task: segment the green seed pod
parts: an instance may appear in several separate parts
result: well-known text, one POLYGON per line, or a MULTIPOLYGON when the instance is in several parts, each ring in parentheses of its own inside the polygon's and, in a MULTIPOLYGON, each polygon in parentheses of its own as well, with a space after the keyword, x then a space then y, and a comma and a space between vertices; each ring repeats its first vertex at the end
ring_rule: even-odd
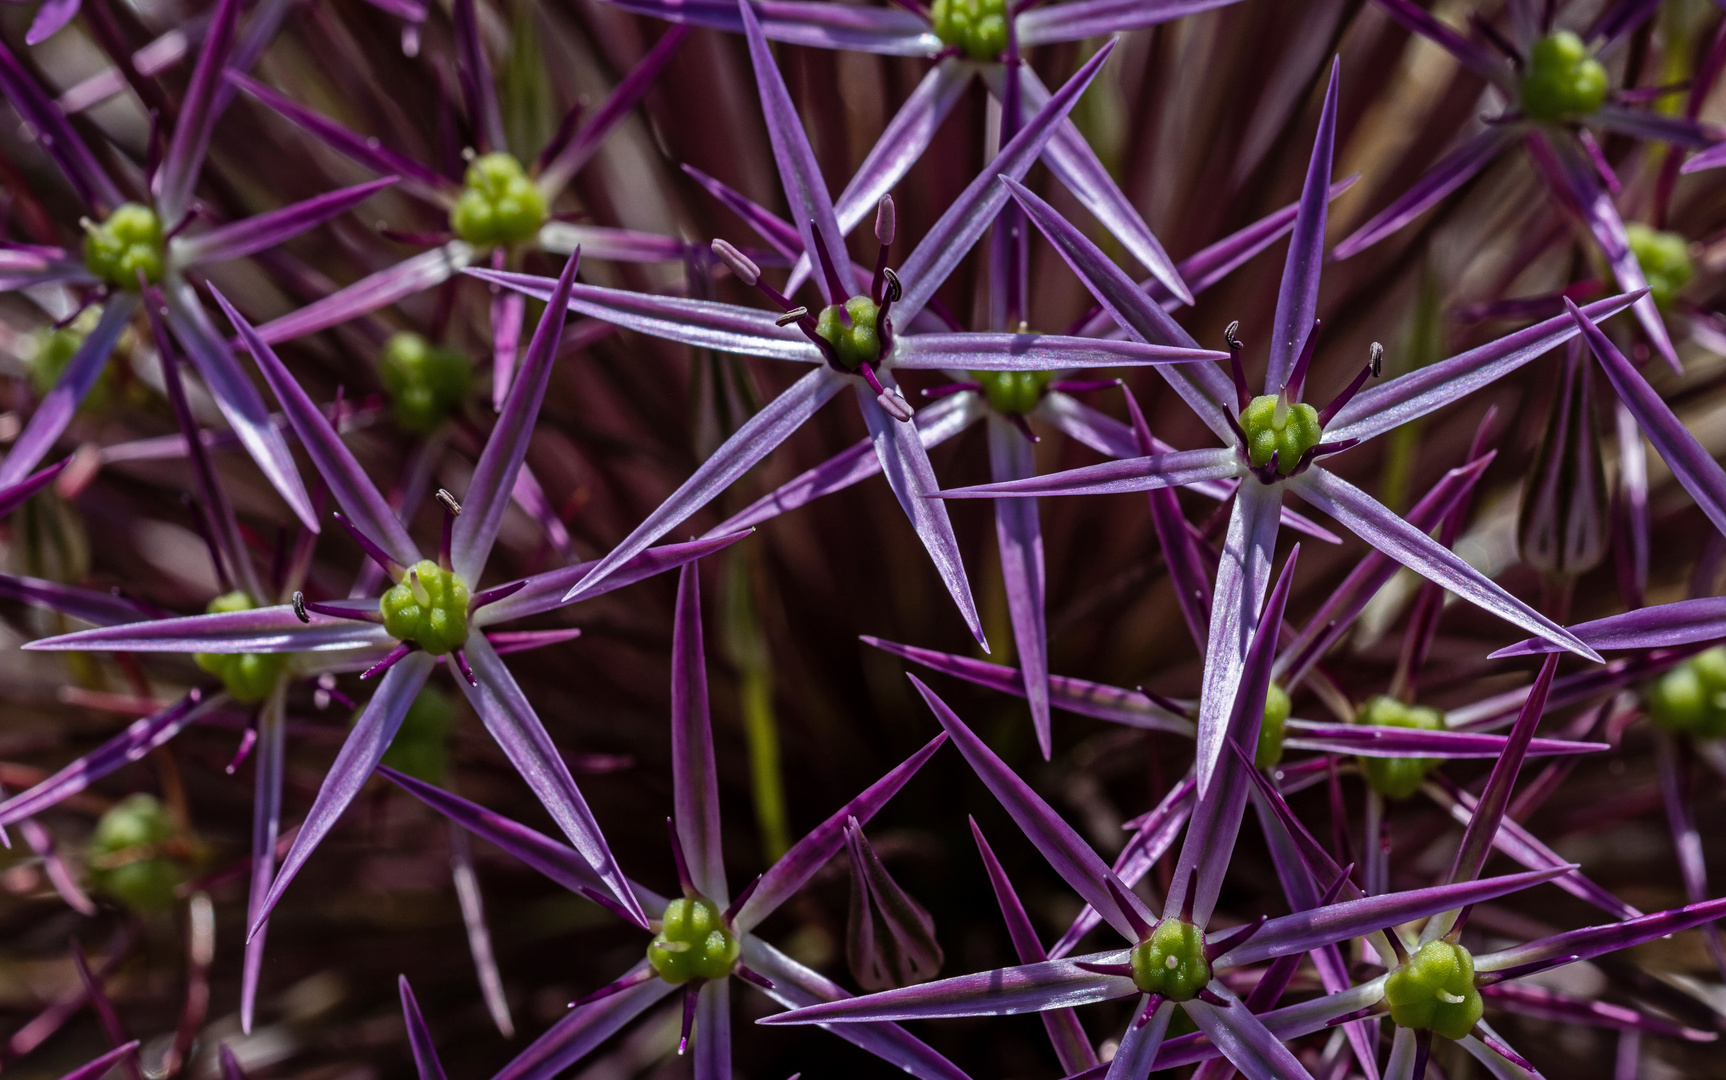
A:
POLYGON ((719 910, 708 900, 698 897, 672 899, 662 917, 660 931, 649 945, 647 954, 650 965, 662 979, 671 984, 681 984, 692 979, 715 979, 731 974, 740 954, 741 944, 737 936, 725 926, 719 910))
POLYGON ((1007 5, 1005 0, 934 0, 931 12, 931 21, 936 34, 944 44, 960 47, 972 60, 989 61, 999 59, 1007 44, 1007 5))
POLYGON ((1687 660, 1664 673, 1644 690, 1644 699, 1653 721, 1664 730, 1697 738, 1714 739, 1726 736, 1726 647, 1716 646, 1687 660))
POLYGON ((161 280, 166 261, 163 227, 158 215, 148 207, 135 203, 124 203, 115 209, 105 221, 98 225, 87 225, 83 248, 86 268, 96 277, 116 290, 137 291, 140 271, 147 283, 154 284, 161 280))
MULTIPOLYGON (((1417 790, 1427 774, 1439 764, 1439 759, 1416 757, 1403 758, 1359 757, 1357 761, 1372 789, 1385 797, 1396 799, 1406 798, 1417 790)), ((1440 713, 1434 709, 1406 704, 1381 694, 1369 700, 1356 715, 1356 722, 1364 725, 1434 731, 1445 730, 1446 726, 1440 713)))
POLYGON ((1665 309, 1693 274, 1689 242, 1680 233, 1657 230, 1638 221, 1625 225, 1629 247, 1648 283, 1651 295, 1660 308, 1665 309))
POLYGON ((1387 977, 1383 991, 1394 1023, 1401 1027, 1431 1031, 1454 1040, 1468 1035, 1483 1014, 1483 1000, 1474 983, 1474 965, 1471 953, 1463 946, 1440 939, 1427 943, 1387 977))
POLYGON ((1049 385, 1053 379, 1055 372, 1001 371, 973 371, 970 376, 981 385, 983 395, 992 407, 1000 413, 1023 415, 1032 411, 1040 404, 1049 385))
POLYGON ((386 632, 399 640, 413 642, 432 655, 443 655, 461 646, 467 640, 469 589, 464 579, 452 571, 444 571, 431 560, 422 560, 408 571, 403 580, 388 590, 379 602, 386 632))
POLYGON ((461 239, 482 248, 524 242, 536 236, 547 215, 545 197, 527 176, 520 162, 508 153, 494 152, 476 157, 465 171, 463 190, 451 212, 451 230, 461 239))
POLYGON ((1135 946, 1129 954, 1134 983, 1142 992, 1159 994, 1171 1001, 1184 1002, 1194 999, 1211 979, 1211 968, 1205 953, 1205 936, 1197 926, 1171 917, 1160 922, 1148 939, 1135 946))
POLYGON ((1284 477, 1291 474, 1307 451, 1318 445, 1322 439, 1317 410, 1305 403, 1290 403, 1284 409, 1280 421, 1277 415, 1278 395, 1262 395, 1252 399, 1240 417, 1240 424, 1247 438, 1249 461, 1254 468, 1264 469, 1274 452, 1278 455, 1277 472, 1284 477))
MULTIPOLYGON (((196 653, 193 660, 204 671, 221 679, 227 692, 241 704, 254 704, 263 700, 273 691, 290 654, 284 653, 196 653)), ((237 590, 212 600, 206 609, 206 615, 251 610, 257 606, 252 597, 242 591, 237 590)))
POLYGON ((817 333, 834 346, 840 364, 854 372, 866 363, 874 365, 881 357, 881 343, 877 330, 878 307, 868 296, 854 296, 845 301, 844 308, 849 318, 849 326, 842 317, 839 305, 829 305, 820 312, 817 321, 817 333))
POLYGON ((99 819, 87 853, 91 879, 94 889, 137 911, 160 911, 171 907, 175 901, 175 889, 187 879, 189 870, 184 857, 175 853, 177 837, 173 821, 158 800, 149 794, 134 794, 114 805, 99 819))
POLYGON ((1284 753, 1283 741, 1286 722, 1291 713, 1292 705, 1289 695, 1283 688, 1273 682, 1268 685, 1263 718, 1256 746, 1254 762, 1259 769, 1270 769, 1279 765, 1284 753))
POLYGON ((468 397, 472 382, 472 365, 464 354, 456 350, 433 346, 421 335, 405 332, 392 336, 386 344, 381 357, 381 377, 391 397, 395 419, 403 429, 416 434, 426 434, 437 428, 468 397))
POLYGON ((1536 121, 1557 122, 1593 114, 1604 103, 1608 89, 1607 73, 1601 63, 1588 54, 1587 46, 1576 33, 1561 29, 1546 36, 1534 44, 1520 90, 1520 102, 1525 115, 1536 121))
POLYGON ((447 695, 429 685, 422 689, 405 714, 401 725, 381 761, 385 765, 429 783, 441 785, 448 772, 448 740, 456 719, 455 705, 447 695))

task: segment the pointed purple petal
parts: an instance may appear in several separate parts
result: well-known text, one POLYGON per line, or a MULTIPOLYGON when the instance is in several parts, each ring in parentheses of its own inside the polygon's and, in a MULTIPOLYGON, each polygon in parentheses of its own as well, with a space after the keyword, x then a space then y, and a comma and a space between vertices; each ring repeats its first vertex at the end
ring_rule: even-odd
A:
MULTIPOLYGON (((552 1080, 604 1042, 624 1026, 679 987, 658 978, 649 978, 600 1001, 571 1011, 500 1070, 491 1080, 552 1080)), ((631 974, 650 969, 644 958, 631 969, 631 974)))
POLYGON ((303 524, 312 532, 318 532, 316 516, 285 439, 255 386, 247 377, 227 343, 220 338, 192 287, 182 280, 171 285, 166 295, 169 325, 221 409, 223 415, 262 472, 303 524))
POLYGON ((326 193, 279 209, 227 224, 196 235, 175 239, 176 258, 186 267, 235 259, 274 247, 357 206, 375 193, 397 183, 397 176, 388 176, 380 179, 326 193))
POLYGON ((1540 968, 1554 967, 1631 947, 1726 917, 1726 897, 1654 913, 1637 918, 1566 932, 1523 945, 1476 957, 1476 971, 1488 973, 1536 965, 1540 968))
MULTIPOLYGON (((1682 752, 1676 739, 1666 732, 1656 732, 1657 773, 1681 878, 1688 898, 1694 903, 1708 899, 1709 891, 1703 842, 1695 820, 1689 788, 1690 756, 1682 752)), ((1726 952, 1723 948, 1718 928, 1711 923, 1701 928, 1707 946, 1722 977, 1726 979, 1726 952)))
POLYGON ((727 977, 703 983, 698 992, 696 1019, 696 1034, 692 1048, 694 1080, 732 1080, 731 1027, 729 994, 730 982, 727 977))
POLYGON ((136 1054, 140 1045, 136 1039, 118 1047, 63 1075, 59 1080, 100 1080, 111 1070, 136 1054))
MULTIPOLYGON (((1576 636, 1597 650, 1659 649, 1717 640, 1726 636, 1726 597, 1703 597, 1647 607, 1567 627, 1576 636)), ((1540 639, 1529 639, 1489 654, 1493 659, 1551 652, 1556 647, 1540 639)))
POLYGON ((1601 662, 1599 655, 1569 632, 1515 598, 1454 553, 1409 524, 1362 491, 1322 467, 1314 468, 1288 482, 1288 486, 1303 498, 1341 523, 1370 545, 1477 606, 1594 662, 1601 662))
POLYGON ((257 327, 256 332, 263 342, 277 344, 325 329, 387 306, 441 284, 467 266, 473 255, 472 246, 458 240, 411 257, 359 280, 321 299, 257 327))
POLYGON ((1633 108, 1620 104, 1608 102, 1589 115, 1589 124, 1642 139, 1661 141, 1693 149, 1704 149, 1719 143, 1720 135, 1718 127, 1693 119, 1666 115, 1646 109, 1633 108))
MULTIPOLYGON (((258 718, 258 738, 255 750, 251 867, 247 901, 247 919, 260 909, 274 878, 281 814, 285 751, 285 681, 267 701, 258 718)), ((242 1031, 249 1034, 253 1026, 257 993, 261 979, 268 926, 266 922, 246 943, 243 959, 240 1010, 242 1031)))
POLYGON ((1324 255, 1324 246, 1335 135, 1340 58, 1334 60, 1301 196, 1299 209, 1282 275, 1269 350, 1269 361, 1265 382, 1265 394, 1276 394, 1289 380, 1297 358, 1313 328, 1324 255))
MULTIPOLYGON (((893 56, 928 56, 942 48, 942 44, 929 29, 928 20, 904 10, 888 7, 842 5, 820 0, 805 3, 798 0, 758 0, 752 6, 762 20, 762 31, 772 40, 817 48, 853 50, 893 56)), ((661 19, 741 33, 743 29, 737 4, 730 0, 613 0, 612 6, 661 19)))
POLYGON ((465 492, 462 510, 453 523, 450 564, 471 583, 478 580, 500 529, 509 498, 519 474, 549 382, 568 310, 567 297, 580 261, 579 252, 566 262, 552 297, 536 329, 523 362, 465 492))
MULTIPOLYGON (((481 609, 476 615, 479 625, 489 625, 545 612, 564 606, 563 595, 572 586, 579 583, 599 562, 591 561, 525 578, 525 586, 503 600, 481 609)), ((623 564, 589 595, 597 596, 679 567, 689 561, 721 550, 751 534, 750 529, 745 531, 648 549, 623 564)))
POLYGON ((937 737, 837 811, 788 850, 762 877, 733 918, 734 927, 745 933, 763 920, 794 894, 844 846, 844 830, 849 819, 855 817, 860 824, 865 824, 899 791, 946 740, 945 735, 937 737))
POLYGON ((353 521, 354 526, 402 566, 412 566, 419 558, 418 550, 394 512, 355 459, 325 415, 299 385, 273 351, 243 317, 212 286, 212 292, 283 407, 291 425, 344 513, 353 521))
POLYGON ((1413 0, 1378 0, 1386 13, 1411 32, 1431 40, 1449 52, 1465 67, 1489 81, 1502 83, 1509 73, 1506 60, 1486 46, 1467 37, 1440 21, 1413 0))
POLYGON ((266 895, 257 910, 249 913, 249 937, 258 931, 303 865, 368 780, 390 744, 406 712, 431 673, 436 659, 425 652, 414 652, 399 662, 383 676, 378 688, 348 734, 266 895))
POLYGON ((549 200, 561 192, 570 180, 593 155, 607 136, 624 120, 651 88, 658 76, 675 54, 688 32, 684 27, 673 26, 664 33, 654 45, 619 82, 598 108, 591 113, 575 136, 539 173, 538 184, 549 200))
MULTIPOLYGON (((1189 770, 1188 776, 1172 787, 1154 810, 1127 824, 1138 829, 1116 859, 1112 869, 1121 882, 1129 887, 1137 886, 1149 871, 1171 848, 1186 826, 1196 799, 1196 785, 1189 770)), ((1102 919, 1088 904, 1049 952, 1057 958, 1070 954, 1077 945, 1102 919)))
MULTIPOLYGON (((302 623, 290 605, 277 605, 237 612, 136 621, 27 642, 24 649, 54 651, 78 650, 132 652, 308 652, 358 649, 386 643, 390 640, 376 624, 308 612, 309 622, 302 623)), ((362 601, 359 610, 377 611, 376 600, 362 601)))
MULTIPOLYGON (((1514 371, 1575 336, 1578 327, 1565 316, 1557 316, 1487 344, 1366 389, 1348 402, 1325 429, 1326 440, 1369 439, 1459 400, 1514 371)), ((1617 296, 1587 304, 1580 310, 1597 322, 1630 307, 1635 296, 1617 296)))
POLYGON ((398 987, 408 1039, 420 1080, 445 1080, 445 1073, 436 1052, 432 1038, 406 976, 401 974, 398 978, 398 987))
MULTIPOLYGON (((1037 502, 1014 499, 995 502, 997 540, 1010 617, 1027 700, 1038 745, 1046 761, 1051 753, 1050 708, 1044 597, 1043 545, 1037 502)), ((1011 424, 992 416, 989 421, 988 438, 991 475, 997 482, 1024 478, 1035 474, 1034 446, 1011 424)))
POLYGON ((477 22, 474 0, 454 0, 452 7, 452 20, 456 44, 458 76, 467 110, 469 124, 479 136, 482 151, 507 151, 507 145, 494 79, 477 22))
POLYGON ((1243 1003, 1218 980, 1213 980, 1209 988, 1229 1004, 1227 1008, 1220 1008, 1201 1001, 1188 1002, 1187 1010, 1194 1023, 1215 1043, 1224 1056, 1250 1080, 1311 1080, 1310 1075, 1288 1047, 1265 1027, 1262 1021, 1247 1009, 1243 1003))
POLYGON ((676 826, 694 884, 699 891, 722 910, 731 904, 724 871, 716 770, 709 708, 697 565, 693 560, 680 570, 674 626, 672 665, 672 752, 676 826))
MULTIPOLYGON (((1148 1023, 1141 1024, 1136 1020, 1129 1024, 1104 1075, 1107 1080, 1143 1080, 1149 1075, 1152 1064, 1163 1043, 1169 1025, 1177 1008, 1175 1003, 1160 998, 1148 1023)), ((1141 995, 1133 1013, 1134 1018, 1141 1016, 1152 1000, 1150 995, 1141 995)))
POLYGON ((1502 754, 1497 758, 1486 785, 1480 796, 1448 875, 1448 882, 1472 880, 1478 877, 1508 810, 1513 789, 1535 729, 1544 713, 1559 658, 1553 654, 1544 662, 1519 715, 1502 754))
POLYGON ((110 210, 124 201, 124 197, 61 111, 4 45, 0 43, 0 93, 38 134, 35 141, 62 171, 83 203, 93 211, 110 210))
POLYGON ((1208 480, 1235 477, 1240 470, 1238 454, 1234 449, 1214 448, 1137 457, 1017 480, 943 490, 939 497, 946 499, 1112 494, 1184 486, 1208 480))
MULTIPOLYGON (((1062 879, 1124 936, 1135 941, 1134 919, 1121 910, 1105 883, 1110 869, 1082 838, 1058 814, 978 738, 938 696, 913 675, 907 675, 973 769, 1062 879)), ((1135 913, 1141 922, 1153 921, 1135 896, 1128 894, 1129 901, 1141 909, 1135 913)))
POLYGON ((24 430, 0 466, 0 487, 9 487, 20 483, 47 455, 104 369, 119 340, 139 306, 137 296, 121 293, 110 297, 95 328, 84 338, 49 392, 37 406, 24 430))
POLYGON ((678 489, 562 597, 566 603, 592 592, 610 574, 713 499, 774 450, 851 380, 825 366, 810 372, 749 419, 708 458, 678 489))
POLYGON ((1333 248, 1332 257, 1337 260, 1348 259, 1401 229, 1473 178, 1495 157, 1519 137, 1516 128, 1506 125, 1492 125, 1470 138, 1442 159, 1407 191, 1333 248))
POLYGON ((25 36, 25 45, 35 46, 46 40, 67 24, 78 14, 81 7, 81 0, 44 0, 29 28, 25 36))
POLYGON ((919 313, 997 215, 1009 194, 997 181, 1002 175, 1016 181, 1023 178, 1111 53, 1115 42, 1106 42, 1018 132, 948 208, 903 263, 898 273, 905 283, 904 295, 893 313, 905 325, 919 313))
MULTIPOLYGON (((1283 744, 1292 749, 1308 749, 1331 753, 1384 758, 1422 756, 1444 759, 1497 758, 1505 752, 1508 739, 1502 736, 1460 731, 1420 731, 1346 724, 1303 721, 1290 719, 1283 744)), ((1530 757, 1596 752, 1610 748, 1607 744, 1534 738, 1526 751, 1530 757)))
POLYGON ((1231 4, 1236 0, 1077 0, 1077 2, 1036 8, 1017 17, 1017 34, 1021 47, 1071 41, 1156 25, 1231 4))
POLYGON ((176 226, 184 216, 203 164, 214 126, 219 116, 217 95, 232 50, 241 4, 240 0, 220 0, 198 51, 198 60, 175 122, 173 137, 154 180, 157 210, 165 227, 176 226))
POLYGON ((1389 926, 1504 896, 1553 879, 1575 867, 1566 866, 1350 900, 1269 920, 1253 938, 1213 962, 1216 968, 1242 966, 1347 940, 1389 926))
POLYGON ((552 221, 542 226, 537 238, 538 247, 542 250, 567 255, 580 249, 585 258, 625 262, 681 262, 689 255, 692 245, 678 238, 635 230, 552 221))
POLYGON ((892 360, 894 368, 1020 371, 1058 370, 1228 360, 1228 354, 1212 350, 1077 337, 1023 333, 934 333, 900 336, 892 360))
MULTIPOLYGON (((1208 611, 1212 601, 1211 577, 1173 489, 1152 489, 1147 495, 1153 526, 1176 600, 1196 646, 1203 655, 1208 640, 1208 611)), ((1138 453, 1149 456, 1157 452, 1156 442, 1134 395, 1130 390, 1124 390, 1138 453)))
POLYGON ((160 610, 115 592, 102 592, 29 577, 0 574, 0 596, 76 618, 100 626, 107 626, 150 619, 163 614, 160 610))

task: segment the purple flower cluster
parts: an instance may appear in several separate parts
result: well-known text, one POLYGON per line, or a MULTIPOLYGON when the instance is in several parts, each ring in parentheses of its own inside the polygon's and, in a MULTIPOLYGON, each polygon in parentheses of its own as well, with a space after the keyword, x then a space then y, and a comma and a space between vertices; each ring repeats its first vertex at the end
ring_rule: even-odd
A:
POLYGON ((1697 0, 1048 0, 651 0, 148 4, 48 0, 0 11, 0 576, 8 707, 0 731, 2 1065, 75 1080, 216 1075, 618 1076, 869 1075, 1308 1080, 1726 1075, 1726 955, 1706 861, 1726 840, 1726 469, 1726 238, 1725 13, 1697 0))

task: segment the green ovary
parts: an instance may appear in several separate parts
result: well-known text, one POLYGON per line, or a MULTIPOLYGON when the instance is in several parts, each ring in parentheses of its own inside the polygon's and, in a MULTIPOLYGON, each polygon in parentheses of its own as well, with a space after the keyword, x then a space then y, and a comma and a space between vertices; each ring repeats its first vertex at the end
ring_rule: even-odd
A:
POLYGON ((547 215, 546 199, 526 174, 520 162, 508 153, 494 152, 477 157, 469 165, 464 176, 463 190, 451 212, 451 229, 460 239, 481 247, 517 243, 531 239, 537 234, 547 215))
POLYGON ((931 15, 934 32, 947 45, 960 47, 971 59, 983 61, 996 60, 1005 51, 1007 43, 1007 6, 1005 0, 934 0, 931 15))
POLYGON ((1688 659, 1665 673, 1644 690, 1644 698, 1654 723, 1669 732, 1707 739, 1726 737, 1726 647, 1715 647, 1688 659))
POLYGON ((1268 686, 1263 718, 1258 737, 1254 760, 1255 765, 1261 769, 1274 768, 1282 759, 1284 750, 1283 743, 1285 724, 1291 712, 1291 703, 1288 693, 1274 682, 1268 686))
POLYGON ((669 984, 681 984, 694 979, 716 979, 731 973, 739 957, 741 946, 739 938, 725 926, 721 913, 710 901, 700 897, 674 899, 666 908, 661 921, 661 928, 647 950, 648 960, 655 972, 669 984))
POLYGON ((1526 73, 1521 83, 1520 100, 1524 114, 1533 120, 1555 122, 1587 115, 1599 109, 1605 100, 1608 88, 1607 74, 1600 62, 1589 55, 1586 45, 1578 35, 1568 30, 1549 34, 1534 45, 1526 73))
POLYGON ((88 226, 84 242, 85 267, 96 277, 114 289, 137 291, 140 271, 147 283, 159 283, 165 267, 165 248, 162 224, 156 213, 147 207, 132 202, 120 205, 102 224, 88 226))
POLYGON ((468 637, 469 589, 464 579, 452 571, 446 571, 430 560, 420 560, 401 581, 386 592, 379 603, 385 630, 398 640, 412 642, 432 655, 443 655, 461 646, 468 637))
MULTIPOLYGON (((34 336, 34 349, 26 359, 25 367, 31 388, 39 397, 48 394, 56 385, 74 356, 96 324, 97 316, 95 310, 87 310, 69 326, 46 329, 34 336)), ((80 410, 100 411, 114 384, 113 371, 104 359, 103 367, 80 406, 80 410)))
POLYGON ((1484 1012, 1482 998, 1474 984, 1474 963, 1471 953, 1464 947, 1441 939, 1429 942, 1386 978, 1385 995, 1393 1021, 1400 1027, 1430 1030, 1449 1039, 1460 1039, 1469 1034, 1484 1012))
POLYGON ((1241 413, 1240 424, 1247 438, 1249 461, 1254 468, 1261 469, 1267 465, 1273 453, 1277 454, 1277 474, 1284 476, 1290 475, 1308 451, 1319 444, 1323 436, 1316 409, 1306 403, 1291 403, 1287 405, 1279 422, 1277 415, 1278 396, 1262 395, 1253 399, 1241 413))
POLYGON ((1014 371, 974 371, 970 374, 981 386, 983 395, 994 409, 1001 413, 1026 415, 1038 406, 1054 376, 1054 372, 1014 371))
POLYGON ((829 305, 820 312, 817 322, 817 333, 832 345, 842 366, 853 372, 865 364, 875 364, 881 357, 881 344, 877 328, 878 306, 867 296, 853 296, 844 303, 844 314, 850 316, 848 326, 839 305, 829 305))
POLYGON ((468 395, 472 380, 472 366, 465 355, 455 350, 433 346, 421 335, 404 332, 392 336, 384 347, 381 364, 382 379, 391 396, 395 418, 403 429, 416 434, 426 434, 438 427, 468 395))
POLYGON ((1160 923, 1148 939, 1135 946, 1130 955, 1133 982, 1142 992, 1159 994, 1170 1001, 1183 1002, 1194 999, 1211 979, 1211 968, 1205 953, 1204 933, 1196 925, 1171 918, 1160 923))
POLYGON ((409 708, 381 763, 413 777, 434 784, 442 784, 448 769, 448 739, 455 720, 455 708, 450 698, 433 687, 427 686, 421 691, 409 708))
MULTIPOLYGON (((195 653, 194 660, 202 670, 221 679, 226 690, 237 701, 244 704, 254 704, 263 700, 274 690, 289 654, 281 653, 195 653)), ((238 590, 213 599, 206 609, 206 614, 218 614, 251 610, 257 606, 252 597, 238 590)))
POLYGON ((1657 230, 1641 223, 1629 223, 1626 227, 1629 246, 1650 287, 1650 294, 1660 308, 1666 307, 1691 276, 1693 271, 1688 242, 1680 233, 1657 230))
POLYGON ((175 900, 175 890, 189 875, 184 859, 174 857, 170 849, 175 847, 176 831, 173 821, 157 799, 147 794, 134 794, 114 805, 99 820, 87 851, 92 885, 99 891, 133 909, 149 911, 170 908, 175 900))
MULTIPOLYGON (((1427 774, 1440 763, 1438 759, 1419 757, 1400 758, 1358 757, 1358 762, 1371 788, 1383 796, 1395 799, 1406 798, 1419 788, 1427 774)), ((1437 731, 1447 729, 1442 716, 1436 709, 1409 705, 1383 695, 1370 699, 1356 716, 1356 723, 1371 726, 1437 731)))

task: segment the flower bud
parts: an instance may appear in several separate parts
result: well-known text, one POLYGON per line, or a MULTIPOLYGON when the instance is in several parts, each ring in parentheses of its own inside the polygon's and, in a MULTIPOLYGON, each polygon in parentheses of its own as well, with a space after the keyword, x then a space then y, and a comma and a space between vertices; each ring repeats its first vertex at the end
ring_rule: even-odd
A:
POLYGON ((846 821, 845 840, 851 868, 851 898, 847 929, 847 960, 853 976, 864 990, 879 990, 927 981, 939 972, 944 955, 935 937, 932 917, 892 879, 854 817, 846 821))
POLYGON ((1608 524, 1606 484, 1590 389, 1590 374, 1576 339, 1568 352, 1561 384, 1525 490, 1518 525, 1518 540, 1523 560, 1550 576, 1572 577, 1583 573, 1600 563, 1606 550, 1608 524))

